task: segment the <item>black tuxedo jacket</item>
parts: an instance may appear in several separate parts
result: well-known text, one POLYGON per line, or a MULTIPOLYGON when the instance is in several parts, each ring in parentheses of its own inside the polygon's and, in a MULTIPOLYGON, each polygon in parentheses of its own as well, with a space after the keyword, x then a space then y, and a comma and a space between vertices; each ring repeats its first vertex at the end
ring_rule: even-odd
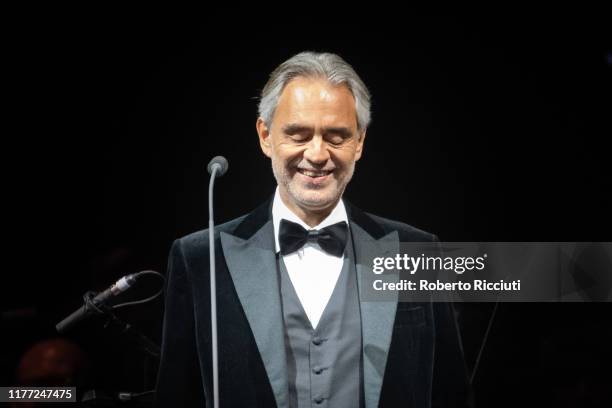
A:
MULTIPOLYGON (((221 407, 272 407, 289 408, 283 324, 271 211, 271 199, 251 213, 217 227, 214 238, 216 243, 220 397, 221 407)), ((368 302, 360 300, 362 323, 363 392, 365 408, 384 407, 448 407, 463 406, 466 396, 466 373, 454 316, 449 303, 368 302)), ((212 407, 212 386, 209 263, 209 230, 203 230, 174 241, 169 258, 161 358, 157 387, 156 404, 163 407, 212 407)), ((435 236, 404 224, 364 213, 345 201, 355 250, 358 285, 363 285, 360 275, 371 273, 371 259, 363 258, 365 253, 392 256, 399 251, 399 242, 421 242, 437 240, 435 236)))

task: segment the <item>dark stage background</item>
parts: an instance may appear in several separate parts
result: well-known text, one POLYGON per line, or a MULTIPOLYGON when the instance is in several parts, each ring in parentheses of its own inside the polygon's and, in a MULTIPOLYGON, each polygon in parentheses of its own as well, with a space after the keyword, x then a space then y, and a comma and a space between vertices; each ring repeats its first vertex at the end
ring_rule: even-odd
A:
MULTIPOLYGON (((373 117, 363 156, 345 196, 362 209, 434 232, 447 241, 610 241, 610 111, 612 48, 610 24, 602 15, 505 14, 425 15, 412 11, 333 10, 279 14, 264 9, 212 11, 177 15, 166 10, 52 10, 28 14, 10 36, 5 56, 9 106, 5 128, 6 236, 8 247, 1 303, 0 384, 16 386, 18 361, 36 342, 55 337, 54 324, 80 305, 85 290, 102 290, 122 275, 150 268, 163 272, 171 240, 206 226, 207 161, 219 153, 229 158, 230 172, 218 182, 216 218, 220 223, 249 211, 272 193, 275 185, 269 162, 259 150, 255 130, 257 97, 273 67, 301 50, 335 51, 353 65, 373 93, 373 117)), ((475 382, 476 406, 605 406, 610 390, 612 329, 610 304, 501 304, 475 382)), ((131 343, 93 320, 64 337, 80 346, 90 364, 78 378, 81 385, 107 390, 143 390, 152 388, 156 370, 131 343)), ((492 305, 467 305, 461 314, 468 364, 473 366, 492 305)), ((121 316, 159 342, 163 306, 159 301, 122 312, 121 316)))

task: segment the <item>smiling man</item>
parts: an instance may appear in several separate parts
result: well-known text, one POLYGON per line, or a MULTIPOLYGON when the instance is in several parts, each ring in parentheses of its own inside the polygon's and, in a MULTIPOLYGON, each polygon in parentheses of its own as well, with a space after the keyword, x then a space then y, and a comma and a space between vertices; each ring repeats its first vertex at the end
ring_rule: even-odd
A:
MULTIPOLYGON (((352 67, 336 54, 303 52, 279 65, 262 91, 256 127, 262 152, 270 158, 278 186, 275 195, 253 212, 218 227, 214 238, 217 242, 217 289, 218 293, 220 404, 225 407, 397 407, 464 406, 466 391, 465 371, 452 309, 444 303, 370 302, 360 297, 363 274, 373 273, 368 254, 396 252, 400 242, 432 242, 437 237, 405 224, 365 213, 341 198, 363 152, 370 115, 370 93, 352 67)), ((208 252, 208 229, 177 240, 172 247, 169 264, 161 362, 157 390, 158 406, 212 406, 212 384, 208 252)))
MULTIPOLYGON (((282 201, 290 210, 311 227, 316 226, 328 215, 338 202, 353 174, 356 161, 360 158, 364 143, 368 118, 363 119, 367 122, 359 126, 355 105, 355 98, 349 88, 341 83, 337 85, 329 82, 325 77, 296 77, 287 84, 278 99, 272 117, 266 109, 270 98, 264 97, 257 125, 262 150, 270 158, 282 201)), ((365 87, 360 83, 363 93, 367 95, 365 87)), ((273 84, 264 89, 265 94, 273 84)))

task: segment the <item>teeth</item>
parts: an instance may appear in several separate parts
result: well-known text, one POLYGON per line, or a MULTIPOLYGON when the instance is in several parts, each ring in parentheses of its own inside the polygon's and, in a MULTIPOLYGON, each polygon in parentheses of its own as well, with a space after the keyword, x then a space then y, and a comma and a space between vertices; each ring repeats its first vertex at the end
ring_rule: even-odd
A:
POLYGON ((300 170, 300 173, 310 177, 321 177, 326 175, 330 173, 328 172, 318 172, 306 170, 300 170))

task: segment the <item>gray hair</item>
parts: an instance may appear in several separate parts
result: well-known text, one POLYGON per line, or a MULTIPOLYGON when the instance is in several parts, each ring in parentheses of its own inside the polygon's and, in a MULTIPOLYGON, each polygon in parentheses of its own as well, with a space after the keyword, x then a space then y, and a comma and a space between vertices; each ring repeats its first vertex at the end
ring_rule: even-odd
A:
POLYGON ((370 103, 370 93, 365 85, 351 66, 338 55, 330 53, 302 52, 292 57, 281 64, 274 70, 262 91, 258 109, 259 115, 268 127, 270 127, 280 96, 286 85, 293 79, 297 77, 304 77, 323 78, 333 85, 345 85, 351 92, 355 100, 358 129, 362 131, 366 130, 371 120, 370 103))

